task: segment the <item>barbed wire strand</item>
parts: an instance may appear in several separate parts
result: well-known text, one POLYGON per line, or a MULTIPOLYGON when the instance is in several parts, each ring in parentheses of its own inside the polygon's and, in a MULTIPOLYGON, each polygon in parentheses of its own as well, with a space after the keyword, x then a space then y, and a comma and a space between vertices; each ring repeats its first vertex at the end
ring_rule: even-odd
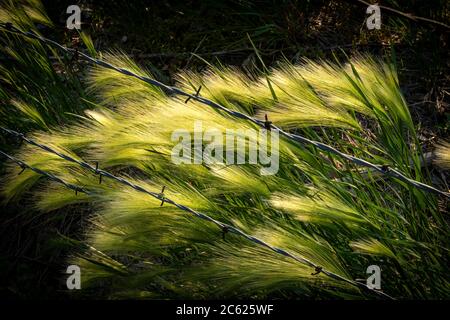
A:
POLYGON ((89 195, 93 194, 91 192, 79 186, 69 183, 58 177, 50 173, 37 168, 33 167, 22 161, 0 150, 0 154, 4 156, 10 160, 18 164, 22 169, 22 170, 29 169, 39 174, 44 176, 50 180, 57 182, 65 186, 65 187, 75 191, 76 193, 80 192, 89 195))
MULTIPOLYGON (((83 161, 57 151, 50 147, 39 143, 31 139, 26 137, 21 133, 1 127, 2 130, 22 139, 26 142, 58 156, 65 160, 76 164, 97 174, 107 177, 132 188, 137 191, 147 194, 165 203, 171 204, 179 209, 189 213, 196 217, 210 222, 221 228, 224 232, 231 232, 247 239, 252 242, 267 248, 279 254, 292 259, 307 266, 314 268, 316 274, 322 273, 336 280, 339 280, 389 299, 395 299, 387 294, 369 287, 365 284, 357 281, 351 280, 322 268, 322 267, 303 257, 300 257, 280 248, 271 245, 260 239, 248 234, 232 225, 221 222, 207 215, 184 205, 178 203, 164 195, 164 187, 161 193, 150 191, 121 177, 116 176, 109 172, 98 168, 99 165, 93 166, 83 161)), ((0 150, 0 154, 2 154, 22 167, 28 168, 37 173, 45 176, 54 181, 56 181, 71 189, 89 194, 90 192, 81 188, 68 183, 57 177, 51 174, 36 168, 32 167, 12 156, 5 153, 0 150)))
POLYGON ((36 39, 42 42, 56 47, 68 53, 74 53, 92 63, 118 72, 124 75, 133 77, 152 85, 160 88, 169 93, 185 97, 219 110, 237 118, 247 120, 263 128, 276 131, 283 136, 291 140, 305 144, 311 145, 323 151, 336 155, 360 166, 366 167, 387 176, 396 178, 414 187, 425 191, 435 193, 450 198, 450 192, 440 190, 434 187, 408 177, 400 171, 385 164, 381 165, 374 164, 366 160, 342 152, 331 146, 321 142, 309 139, 300 135, 287 132, 270 122, 257 119, 243 113, 229 109, 222 105, 211 100, 205 98, 196 93, 193 94, 185 92, 175 86, 170 86, 151 78, 139 75, 126 69, 117 67, 107 62, 92 57, 84 53, 74 49, 66 47, 54 41, 39 35, 31 31, 23 31, 17 28, 10 23, 0 23, 0 27, 10 32, 17 33, 32 39, 36 39))

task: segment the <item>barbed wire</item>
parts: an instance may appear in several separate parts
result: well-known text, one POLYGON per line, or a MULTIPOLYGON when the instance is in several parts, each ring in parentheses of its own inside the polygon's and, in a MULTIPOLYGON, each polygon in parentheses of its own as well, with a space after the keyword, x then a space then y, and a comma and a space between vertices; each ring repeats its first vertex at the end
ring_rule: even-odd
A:
POLYGON ((232 116, 249 121, 263 128, 271 130, 275 130, 281 135, 293 141, 311 145, 323 151, 336 155, 360 166, 366 167, 386 176, 396 178, 416 188, 429 192, 435 193, 450 198, 450 192, 440 190, 432 186, 408 177, 407 175, 396 169, 386 164, 380 165, 374 164, 366 160, 342 152, 331 146, 319 141, 312 140, 300 135, 287 132, 266 119, 265 121, 254 118, 248 115, 228 108, 220 104, 206 98, 200 96, 198 90, 195 94, 188 93, 174 86, 170 86, 151 78, 139 75, 126 69, 117 67, 107 62, 97 59, 75 49, 66 47, 54 41, 39 35, 31 31, 23 31, 17 28, 10 23, 0 23, 0 27, 7 31, 19 34, 42 42, 56 47, 68 53, 76 54, 81 57, 92 63, 118 72, 124 75, 130 76, 162 89, 168 93, 185 97, 187 101, 191 99, 211 107, 222 111, 232 116))
POLYGON ((93 194, 92 193, 82 187, 69 183, 58 177, 50 173, 37 168, 33 167, 22 161, 0 150, 0 154, 4 156, 10 160, 18 164, 22 169, 22 171, 18 174, 20 175, 25 169, 29 169, 37 173, 46 177, 50 180, 57 182, 65 186, 65 187, 75 191, 76 193, 80 192, 89 195, 93 194))
MULTIPOLYGON (((394 298, 387 294, 369 287, 365 284, 360 282, 348 279, 342 276, 327 270, 307 259, 293 254, 281 248, 275 247, 260 239, 246 233, 235 226, 221 222, 213 218, 208 215, 176 202, 164 195, 165 185, 160 193, 156 192, 150 191, 140 186, 121 177, 116 176, 109 172, 98 168, 98 162, 95 166, 66 154, 64 154, 46 145, 39 143, 32 139, 28 138, 23 134, 13 130, 2 127, 0 127, 3 131, 20 138, 24 141, 39 148, 56 155, 65 160, 76 164, 101 176, 107 177, 132 188, 137 191, 147 194, 161 201, 161 207, 165 202, 173 205, 179 209, 189 213, 196 217, 210 222, 218 226, 222 230, 223 234, 230 232, 245 238, 254 243, 270 249, 276 253, 292 259, 298 262, 313 268, 315 272, 310 275, 315 275, 322 273, 333 279, 345 282, 359 288, 372 292, 385 298, 394 300, 394 298)), ((18 164, 23 168, 28 168, 37 173, 45 176, 54 181, 56 181, 73 190, 90 194, 92 193, 82 188, 70 184, 51 174, 36 168, 30 166, 24 162, 16 158, 5 153, 0 150, 0 153, 18 164)))

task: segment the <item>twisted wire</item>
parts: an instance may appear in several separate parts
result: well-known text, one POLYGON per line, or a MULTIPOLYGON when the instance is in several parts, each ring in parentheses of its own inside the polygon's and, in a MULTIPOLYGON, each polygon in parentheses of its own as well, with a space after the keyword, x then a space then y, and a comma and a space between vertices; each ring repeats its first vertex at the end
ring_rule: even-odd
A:
MULTIPOLYGON (((230 232, 245 238, 250 241, 261 246, 268 248, 276 253, 295 260, 300 263, 308 266, 314 268, 316 274, 322 273, 331 278, 342 281, 354 286, 374 293, 385 298, 395 299, 387 294, 369 287, 363 283, 349 279, 325 269, 306 258, 295 255, 284 249, 273 246, 262 240, 246 233, 233 225, 227 224, 217 220, 204 213, 195 210, 184 205, 178 203, 171 199, 166 197, 162 191, 161 193, 150 191, 140 186, 121 177, 116 176, 109 172, 99 168, 81 160, 73 158, 72 156, 62 153, 50 147, 37 142, 32 139, 28 138, 23 134, 10 129, 0 127, 4 131, 22 139, 26 142, 58 156, 65 160, 76 164, 97 174, 107 177, 132 188, 137 191, 147 194, 159 200, 163 203, 168 203, 183 211, 190 213, 196 217, 210 222, 218 226, 225 232, 230 232)), ((0 154, 17 163, 22 167, 29 168, 37 173, 45 176, 52 180, 56 181, 71 189, 90 194, 90 192, 81 188, 65 182, 61 179, 51 174, 36 168, 31 167, 24 162, 17 159, 1 151, 0 154)))
POLYGON ((272 123, 254 118, 246 114, 233 110, 229 109, 222 105, 199 95, 199 91, 193 94, 184 91, 174 86, 170 86, 151 78, 139 75, 126 69, 117 67, 107 62, 97 59, 75 49, 66 47, 54 41, 39 35, 31 31, 23 31, 17 28, 10 23, 0 23, 0 28, 15 33, 31 38, 56 47, 65 52, 75 54, 94 64, 116 71, 124 75, 130 76, 162 89, 168 93, 184 97, 191 99, 208 106, 222 111, 234 117, 246 120, 266 129, 275 130, 281 135, 293 141, 314 146, 320 150, 336 155, 360 166, 366 167, 386 176, 395 178, 421 190, 441 195, 450 198, 450 192, 444 191, 432 186, 408 177, 407 175, 400 171, 387 165, 378 165, 352 155, 344 153, 329 145, 319 141, 312 140, 300 135, 287 132, 272 123))

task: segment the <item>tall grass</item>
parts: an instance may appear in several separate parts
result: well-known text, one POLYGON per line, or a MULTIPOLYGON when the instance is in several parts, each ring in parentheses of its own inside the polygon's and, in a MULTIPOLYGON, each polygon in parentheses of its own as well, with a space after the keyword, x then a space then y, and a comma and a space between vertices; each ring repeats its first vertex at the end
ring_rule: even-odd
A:
MULTIPOLYGON (((2 63, 0 67, 0 96, 2 100, 0 104, 0 124, 8 126, 12 126, 25 131, 33 129, 50 130, 51 126, 67 122, 73 118, 72 114, 81 112, 86 106, 86 95, 82 85, 80 74, 83 68, 69 57, 33 39, 26 39, 1 29, 0 34, 0 56, 2 63)), ((53 24, 48 17, 40 1, 32 0, 22 0, 18 1, 6 0, 0 8, 0 22, 10 22, 23 30, 29 30, 39 34, 44 30, 51 30, 53 24)), ((82 40, 90 41, 85 36, 82 40)))
MULTIPOLYGON (((284 140, 280 141, 280 171, 274 176, 260 176, 260 165, 176 165, 171 160, 171 151, 175 144, 170 137, 175 129, 186 129, 192 133, 195 121, 202 120, 204 131, 213 127, 223 132, 227 129, 252 129, 252 125, 191 101, 187 103, 135 79, 94 67, 88 77, 90 91, 100 103, 74 123, 45 132, 35 132, 32 137, 65 152, 99 164, 103 168, 127 177, 137 184, 157 192, 165 185, 167 197, 192 208, 202 211, 223 222, 229 223, 273 245, 285 248, 337 274, 350 279, 366 278, 366 268, 374 263, 382 268, 382 290, 393 296, 403 298, 448 298, 448 226, 439 208, 436 196, 392 180, 385 181, 329 154, 284 140)), ((94 211, 81 248, 67 261, 82 267, 82 294, 112 298, 200 298, 225 297, 356 298, 369 297, 355 288, 320 274, 312 275, 313 270, 228 233, 223 239, 220 230, 207 223, 189 216, 179 210, 112 181, 98 182, 98 178, 73 164, 40 150, 24 145, 16 156, 31 165, 55 174, 67 181, 94 191, 91 195, 77 195, 27 170, 18 176, 19 168, 10 165, 2 190, 5 201, 13 201, 31 193, 36 209, 50 214, 56 210, 86 204, 94 211)), ((421 168, 421 150, 407 105, 400 91, 395 65, 358 55, 344 64, 305 60, 297 66, 286 62, 262 76, 244 73, 235 69, 215 67, 204 73, 182 72, 177 75, 177 86, 192 92, 202 84, 201 94, 230 108, 263 118, 266 114, 274 124, 326 142, 341 150, 372 161, 398 167, 415 179, 428 182, 430 178, 421 168)), ((119 67, 152 76, 121 53, 114 52, 103 57, 119 67)))

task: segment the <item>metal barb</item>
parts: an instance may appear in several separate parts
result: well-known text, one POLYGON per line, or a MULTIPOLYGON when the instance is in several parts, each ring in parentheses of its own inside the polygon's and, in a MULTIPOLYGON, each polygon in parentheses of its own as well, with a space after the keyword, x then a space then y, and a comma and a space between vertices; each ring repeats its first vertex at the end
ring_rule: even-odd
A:
MULTIPOLYGON (((200 85, 198 89, 197 89, 195 94, 193 95, 197 98, 198 98, 200 91, 202 87, 202 85, 200 85)), ((188 97, 185 101, 186 104, 187 102, 188 104, 189 100, 193 97, 189 96, 188 97)))
POLYGON ((97 160, 96 165, 95 169, 97 175, 98 173, 99 175, 99 184, 103 183, 102 182, 102 174, 99 170, 99 164, 97 160))
POLYGON ((22 165, 19 164, 19 166, 23 169, 17 174, 20 175, 26 170, 26 167, 22 165))
POLYGON ((322 272, 322 267, 318 266, 315 267, 315 272, 311 273, 311 275, 317 275, 322 272))
POLYGON ((225 240, 226 233, 230 232, 229 231, 229 227, 227 226, 223 226, 222 229, 222 239, 225 240))

